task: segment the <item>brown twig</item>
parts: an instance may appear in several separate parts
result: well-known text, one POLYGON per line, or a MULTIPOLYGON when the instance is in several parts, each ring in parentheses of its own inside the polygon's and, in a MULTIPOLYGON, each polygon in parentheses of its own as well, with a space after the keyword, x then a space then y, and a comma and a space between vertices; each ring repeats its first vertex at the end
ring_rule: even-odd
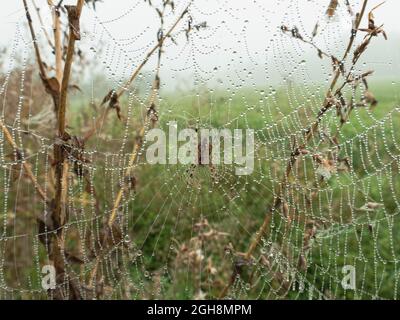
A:
MULTIPOLYGON (((78 0, 77 6, 69 7, 69 39, 67 51, 67 55, 64 68, 61 86, 60 99, 58 111, 57 125, 58 127, 58 136, 62 141, 67 140, 65 129, 66 125, 65 121, 66 119, 66 112, 68 88, 72 65, 76 38, 74 27, 72 23, 73 18, 79 20, 84 0, 78 0)), ((54 146, 54 155, 56 166, 56 174, 55 217, 56 222, 61 226, 64 224, 65 216, 62 212, 62 208, 64 207, 65 199, 63 199, 63 186, 66 186, 66 182, 63 182, 64 173, 66 165, 64 147, 61 143, 54 146)))
POLYGON ((54 42, 55 64, 56 73, 56 77, 59 83, 63 82, 62 81, 63 74, 62 65, 62 53, 61 30, 61 25, 59 8, 55 6, 52 0, 48 0, 48 3, 51 8, 53 17, 53 24, 54 42))
MULTIPOLYGON (((281 25, 281 30, 285 33, 289 33, 290 31, 290 35, 296 39, 297 39, 313 47, 317 50, 319 57, 322 58, 323 56, 331 58, 332 56, 329 54, 320 49, 313 41, 305 39, 299 32, 297 28, 295 26, 293 29, 289 29, 289 28, 283 25, 282 27, 281 25)), ((317 23, 316 28, 318 25, 317 23)))
MULTIPOLYGON (((30 167, 29 163, 21 159, 22 163, 27 175, 31 181, 33 183, 34 187, 41 198, 45 201, 47 201, 46 198, 47 200, 46 194, 39 184, 30 167)), ((1 119, 0 120, 0 126, 6 139, 8 142, 12 147, 17 154, 21 154, 20 153, 18 146, 15 142, 11 134, 1 119)))
POLYGON ((154 53, 162 46, 166 38, 170 37, 170 36, 179 23, 184 17, 187 13, 192 1, 189 2, 189 3, 175 22, 170 28, 164 36, 158 42, 147 54, 145 58, 142 62, 137 68, 134 72, 131 77, 126 83, 117 93, 118 97, 120 97, 128 88, 136 78, 143 67, 154 53))
POLYGON ((34 7, 37 14, 38 19, 40 24, 42 28, 46 39, 49 45, 52 49, 54 49, 54 45, 44 25, 42 17, 40 13, 40 8, 36 5, 35 0, 32 0, 32 3, 34 7))
POLYGON ((46 69, 42 60, 37 40, 35 32, 33 26, 32 20, 26 0, 23 0, 24 7, 29 27, 35 51, 37 61, 41 75, 42 78, 47 78, 46 73, 46 69))
MULTIPOLYGON (((138 153, 142 145, 147 123, 153 112, 152 108, 159 88, 159 74, 161 63, 162 48, 165 40, 172 32, 188 11, 190 4, 189 4, 173 25, 169 30, 166 35, 160 38, 157 45, 150 51, 141 65, 142 66, 146 63, 150 56, 158 49, 159 51, 157 64, 156 73, 152 88, 152 92, 149 98, 147 112, 144 121, 143 125, 139 132, 139 136, 133 148, 133 150, 129 160, 127 169, 124 175, 125 178, 130 177, 132 170, 134 164, 137 158, 138 153)), ((127 188, 127 184, 124 179, 123 185, 118 192, 115 200, 113 206, 108 222, 109 227, 111 227, 115 221, 118 209, 123 196, 127 188)), ((139 73, 134 73, 130 79, 127 84, 129 85, 137 75, 139 73)), ((119 91, 118 95, 120 95, 125 91, 119 91)))
MULTIPOLYGON (((62 79, 57 122, 59 140, 63 141, 68 140, 68 135, 65 130, 66 126, 66 113, 68 88, 74 54, 75 42, 78 36, 77 32, 79 27, 79 21, 83 5, 85 0, 78 0, 76 6, 71 6, 67 7, 69 24, 69 36, 66 59, 62 79)), ((53 215, 53 219, 57 226, 61 227, 65 224, 67 219, 66 212, 66 202, 68 186, 68 179, 69 166, 66 157, 63 143, 56 143, 54 146, 54 155, 56 167, 55 170, 56 183, 55 190, 56 192, 54 201, 55 205, 53 215)), ((64 258, 63 254, 64 240, 63 228, 59 228, 57 235, 54 239, 53 244, 53 258, 57 276, 59 278, 65 274, 64 258)))
MULTIPOLYGON (((159 76, 161 65, 162 50, 165 39, 170 35, 179 22, 184 16, 188 10, 188 6, 169 30, 166 36, 160 37, 156 46, 147 55, 144 61, 139 66, 133 74, 128 82, 128 87, 139 73, 141 68, 145 65, 151 55, 158 49, 158 56, 156 70, 151 92, 147 104, 148 106, 143 125, 140 129, 130 157, 126 171, 125 171, 122 185, 119 190, 114 202, 113 208, 107 223, 104 227, 105 235, 113 232, 114 225, 117 215, 118 208, 125 192, 128 190, 130 183, 130 178, 134 165, 143 142, 144 135, 146 130, 146 126, 155 112, 154 105, 155 100, 160 87, 160 80, 159 76)), ((98 268, 101 258, 105 253, 104 249, 97 257, 89 278, 89 287, 92 287, 98 275, 98 268)), ((166 8, 164 7, 160 14, 161 24, 160 29, 162 30, 164 21, 163 16, 166 8)), ((124 91, 119 91, 119 93, 111 92, 114 99, 118 99, 118 97, 122 95, 124 91)), ((106 111, 101 118, 97 119, 96 124, 103 122, 107 114, 106 111)), ((108 241, 105 237, 104 242, 108 241)), ((111 108, 107 108, 108 111, 111 108)))
MULTIPOLYGON (((171 36, 172 33, 186 14, 187 13, 192 1, 191 1, 184 10, 175 22, 170 28, 167 32, 155 45, 146 55, 144 59, 134 71, 129 79, 115 94, 117 99, 121 97, 123 93, 127 91, 130 85, 132 84, 148 61, 152 56, 160 47, 164 43, 167 38, 171 36)), ((84 138, 85 142, 86 141, 91 138, 96 131, 106 119, 110 108, 106 108, 106 109, 96 120, 93 126, 86 134, 84 138)), ((105 101, 107 96, 102 100, 105 101)))
POLYGON ((76 7, 69 7, 68 17, 69 21, 69 37, 66 58, 61 86, 60 100, 60 104, 58 112, 58 131, 60 136, 64 136, 66 123, 65 124, 66 109, 68 89, 69 82, 74 54, 75 44, 76 39, 77 41, 76 26, 73 25, 73 21, 76 20, 79 22, 81 11, 85 0, 78 0, 76 7))
POLYGON ((26 0, 23 0, 24 7, 29 27, 33 44, 34 46, 36 58, 39 67, 40 73, 40 77, 47 93, 49 93, 52 97, 54 105, 54 109, 57 114, 58 108, 60 100, 59 97, 60 86, 60 82, 55 78, 47 78, 46 68, 41 56, 37 39, 34 29, 31 16, 29 10, 26 0))

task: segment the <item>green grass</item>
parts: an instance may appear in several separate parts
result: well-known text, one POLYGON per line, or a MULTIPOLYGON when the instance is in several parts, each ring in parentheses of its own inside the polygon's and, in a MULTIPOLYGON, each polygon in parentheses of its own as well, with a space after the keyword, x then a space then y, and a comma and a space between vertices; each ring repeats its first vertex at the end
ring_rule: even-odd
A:
MULTIPOLYGON (((272 204, 273 191, 285 165, 278 162, 277 174, 270 173, 275 159, 265 159, 265 155, 289 156, 278 140, 299 131, 300 126, 307 124, 307 116, 312 118, 319 108, 315 101, 321 101, 322 96, 306 97, 302 88, 292 88, 297 98, 297 105, 290 101, 286 89, 264 94, 251 90, 240 91, 231 99, 225 98, 223 93, 206 93, 197 97, 193 95, 178 97, 173 95, 165 99, 161 108, 166 107, 167 112, 162 112, 160 127, 165 128, 168 121, 176 120, 179 127, 253 128, 258 131, 257 138, 266 144, 258 151, 255 171, 251 176, 239 178, 233 175, 229 168, 218 167, 216 172, 222 172, 222 180, 218 185, 214 184, 207 168, 195 168, 194 178, 190 178, 186 167, 171 165, 168 169, 144 165, 139 172, 139 180, 150 185, 139 191, 132 205, 133 226, 132 235, 143 246, 144 256, 150 257, 145 264, 148 269, 155 270, 173 261, 174 251, 169 249, 172 238, 183 242, 191 237, 193 224, 205 216, 215 228, 230 233, 226 243, 233 242, 237 251, 244 251, 264 217, 268 206, 272 204), (300 105, 302 110, 297 113, 297 122, 290 126, 290 118, 285 116, 297 111, 300 105), (275 129, 272 123, 280 123, 275 129)), ((397 162, 390 166, 392 171, 382 172, 382 177, 375 178, 372 174, 385 163, 393 162, 392 155, 398 155, 400 151, 395 144, 400 138, 390 122, 376 130, 368 129, 386 116, 399 102, 395 86, 384 83, 370 84, 379 104, 374 110, 356 109, 339 136, 342 143, 351 139, 359 143, 358 135, 369 130, 368 156, 360 145, 348 143, 341 151, 341 155, 352 155, 354 172, 335 175, 327 184, 319 186, 324 189, 310 213, 302 204, 293 204, 311 219, 325 219, 329 221, 326 226, 322 226, 308 259, 310 266, 304 276, 318 288, 324 288, 322 294, 345 298, 371 298, 375 297, 393 298, 397 274, 394 254, 399 255, 396 245, 400 239, 395 231, 399 224, 397 198, 400 194, 397 162), (358 292, 344 291, 337 279, 342 279, 342 267, 346 264, 356 265, 358 292), (356 212, 356 224, 351 223, 352 206, 360 208, 368 201, 384 203, 384 208, 371 215, 371 219, 380 221, 369 230, 368 213, 356 212), (346 227, 337 235, 329 235, 330 229, 340 228, 341 224, 346 227), (371 169, 362 167, 362 159, 368 159, 371 169), (381 141, 382 136, 386 137, 386 145, 381 141), (391 229, 388 224, 391 219, 393 224, 391 229), (329 194, 333 199, 327 201, 329 194)), ((283 238, 291 243, 294 266, 301 248, 305 222, 300 219, 288 232, 277 214, 275 226, 265 238, 277 243, 283 238)), ((184 278, 173 279, 174 287, 181 282, 181 286, 167 297, 186 298, 181 293, 186 291, 184 278)), ((258 286, 247 292, 248 297, 271 297, 271 292, 258 286)), ((303 293, 291 292, 287 297, 309 298, 308 290, 303 293)), ((392 122, 400 120, 399 113, 395 112, 392 122)), ((335 126, 336 117, 332 117, 328 120, 335 126)), ((318 298, 318 293, 314 290, 313 297, 318 298)), ((221 271, 226 276, 229 271, 221 271)), ((211 289, 210 295, 215 294, 211 289)))

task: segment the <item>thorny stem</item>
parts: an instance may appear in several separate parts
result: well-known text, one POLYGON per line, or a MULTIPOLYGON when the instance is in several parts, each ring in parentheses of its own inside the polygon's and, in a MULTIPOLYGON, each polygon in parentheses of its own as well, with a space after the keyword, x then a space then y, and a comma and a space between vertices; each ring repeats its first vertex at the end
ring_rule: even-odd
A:
MULTIPOLYGON (((323 106, 320 110, 314 123, 306 130, 305 141, 302 146, 294 146, 294 147, 283 178, 280 184, 280 189, 271 208, 266 215, 263 222, 254 239, 250 244, 245 254, 245 259, 249 260, 256 249, 269 226, 273 212, 278 209, 282 202, 282 196, 287 185, 288 179, 291 174, 292 170, 296 163, 302 149, 304 149, 307 144, 311 139, 318 128, 322 118, 331 107, 331 106, 328 102, 331 95, 336 85, 341 73, 340 69, 338 68, 325 96, 323 106)), ((342 59, 342 62, 346 60, 355 40, 360 24, 365 12, 368 0, 364 0, 360 13, 357 17, 351 34, 349 42, 342 59)), ((218 299, 223 299, 235 281, 231 279, 221 292, 218 299)))

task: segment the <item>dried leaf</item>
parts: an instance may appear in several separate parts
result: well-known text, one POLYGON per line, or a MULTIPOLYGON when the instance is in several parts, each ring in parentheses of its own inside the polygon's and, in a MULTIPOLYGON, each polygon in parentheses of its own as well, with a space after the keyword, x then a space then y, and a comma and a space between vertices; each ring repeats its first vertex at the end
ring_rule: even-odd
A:
POLYGON ((113 96, 116 95, 116 91, 112 89, 113 90, 110 90, 108 94, 103 98, 101 105, 104 105, 106 102, 110 101, 113 96))
POLYGON ((117 115, 118 119, 122 121, 121 109, 119 103, 119 98, 117 92, 114 90, 110 90, 110 91, 104 98, 101 104, 102 105, 103 105, 107 102, 109 102, 108 107, 116 110, 117 115))
POLYGON ((354 52, 353 63, 354 64, 356 63, 358 59, 364 51, 365 51, 367 47, 370 42, 371 38, 369 37, 368 37, 358 46, 354 52))
POLYGON ((60 90, 60 84, 57 78, 53 77, 48 79, 47 78, 48 87, 45 88, 49 91, 50 94, 54 93, 58 93, 60 90))
POLYGON ((366 90, 364 93, 363 102, 370 105, 371 108, 375 107, 378 103, 378 102, 374 96, 371 91, 366 90))

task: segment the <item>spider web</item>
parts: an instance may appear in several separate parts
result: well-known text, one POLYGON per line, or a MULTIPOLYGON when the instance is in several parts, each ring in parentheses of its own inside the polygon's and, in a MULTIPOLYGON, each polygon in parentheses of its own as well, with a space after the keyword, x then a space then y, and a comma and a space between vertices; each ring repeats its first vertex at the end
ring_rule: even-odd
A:
MULTIPOLYGON (((56 287, 69 296, 71 278, 83 299, 194 299, 217 298, 230 281, 226 297, 234 299, 397 299, 399 283, 398 263, 399 187, 400 134, 396 127, 400 117, 396 61, 365 55, 352 71, 355 76, 377 67, 390 78, 384 86, 371 80, 368 88, 345 86, 343 96, 354 105, 350 118, 341 126, 335 107, 329 110, 321 120, 317 132, 293 168, 290 179, 282 181, 295 145, 302 143, 305 131, 317 118, 333 76, 330 58, 320 59, 315 49, 282 31, 281 26, 297 27, 299 33, 330 55, 339 57, 345 52, 353 18, 342 0, 332 19, 326 16, 327 1, 251 1, 245 2, 194 0, 188 9, 194 25, 208 24, 186 37, 187 18, 174 31, 174 41, 165 42, 160 74, 161 90, 157 95, 158 127, 167 130, 170 123, 176 122, 179 128, 255 129, 255 171, 249 176, 236 176, 233 166, 148 165, 145 158, 146 142, 141 147, 136 162, 131 166, 130 160, 140 127, 144 122, 146 131, 152 127, 146 122, 147 102, 153 91, 152 85, 157 61, 154 55, 120 102, 122 121, 112 111, 85 147, 70 144, 68 151, 68 222, 62 226, 65 238, 64 264, 68 274, 56 287), (123 192, 109 245, 105 251, 104 225, 110 217, 117 194, 127 180, 131 185, 130 190, 123 192), (248 261, 243 257, 269 214, 268 228, 248 261), (345 265, 355 268, 355 287, 350 289, 343 285, 345 265), (373 90, 379 103, 374 107, 356 105, 373 90), (304 12, 312 12, 313 22, 303 20, 304 12), (312 29, 318 21, 318 35, 312 36, 312 29), (278 197, 281 205, 273 207, 278 197)), ((27 162, 48 197, 54 192, 53 152, 56 122, 50 100, 42 93, 36 66, 31 59, 34 47, 21 21, 3 61, 1 77, 1 118, 20 150, 21 156, 11 148, 2 130, 0 154, 1 163, 0 294, 1 298, 55 298, 42 287, 42 266, 53 264, 42 243, 55 231, 38 229, 36 217, 50 212, 49 203, 39 198, 22 165, 27 162)), ((88 16, 81 42, 88 55, 89 72, 77 68, 75 81, 88 83, 81 92, 71 93, 68 115, 70 133, 81 137, 107 107, 100 100, 108 90, 121 88, 155 43, 158 25, 140 19, 138 11, 157 19, 149 5, 138 0, 128 2, 115 9, 112 16, 84 7, 88 16)), ((174 11, 167 12, 165 26, 170 27, 189 2, 177 0, 174 11)), ((350 1, 353 13, 361 8, 361 1, 350 1)), ((383 50, 387 43, 380 39, 373 43, 383 50)), ((44 31, 40 29, 38 42, 45 42, 44 31)), ((363 37, 358 35, 352 53, 363 37)))

